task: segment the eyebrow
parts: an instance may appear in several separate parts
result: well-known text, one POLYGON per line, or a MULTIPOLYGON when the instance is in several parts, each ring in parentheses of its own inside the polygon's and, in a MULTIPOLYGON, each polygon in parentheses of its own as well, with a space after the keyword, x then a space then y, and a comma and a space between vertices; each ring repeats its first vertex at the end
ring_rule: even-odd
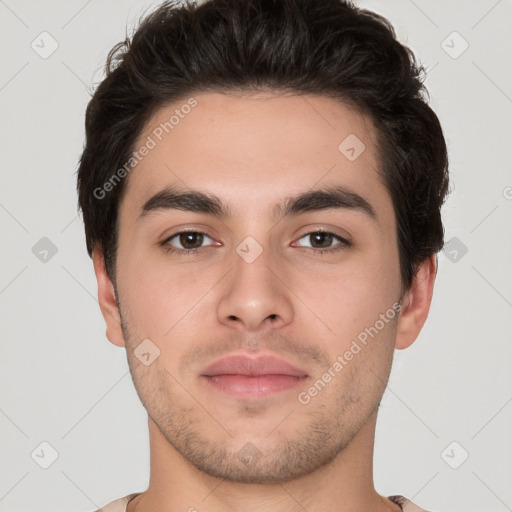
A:
MULTIPOLYGON (((274 218, 281 218, 300 215, 304 213, 320 211, 328 209, 344 209, 362 212, 376 223, 378 219, 375 209, 366 199, 354 191, 345 186, 327 186, 322 188, 308 191, 285 199, 282 204, 275 205, 273 211, 274 218)), ((167 187, 151 197, 143 204, 139 219, 146 218, 152 213, 170 210, 178 210, 206 214, 221 219, 233 218, 233 213, 229 206, 224 204, 220 198, 214 195, 195 190, 185 190, 167 187)))

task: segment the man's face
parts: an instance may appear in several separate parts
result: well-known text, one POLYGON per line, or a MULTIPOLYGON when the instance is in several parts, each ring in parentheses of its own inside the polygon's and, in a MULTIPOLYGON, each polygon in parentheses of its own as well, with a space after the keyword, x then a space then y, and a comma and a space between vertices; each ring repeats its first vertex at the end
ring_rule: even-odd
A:
MULTIPOLYGON (((119 212, 117 288, 128 360, 136 389, 149 415, 169 444, 197 467, 211 475, 242 482, 281 482, 312 472, 337 456, 375 413, 389 375, 394 348, 400 281, 395 219, 390 197, 378 177, 374 129, 370 121, 337 101, 323 97, 264 94, 241 96, 207 93, 195 95, 196 107, 181 108, 188 100, 160 109, 147 125, 135 148, 141 147, 151 137, 155 145, 131 173, 119 212), (253 358, 271 354, 293 364, 304 377, 284 375, 270 377, 212 376, 206 367, 234 352, 253 358), (190 211, 192 201, 181 200, 181 208, 149 208, 142 216, 144 203, 168 187, 176 193, 198 192, 217 197, 230 215, 220 217, 206 211, 190 211), (340 186, 364 198, 374 210, 375 218, 360 208, 336 207, 323 208, 326 198, 304 200, 285 214, 284 204, 297 195, 340 186), (168 133, 157 128, 171 118, 177 108, 181 114, 168 133), (168 252, 169 247, 190 253, 168 252)), ((264 365, 242 365, 245 370, 264 369, 264 365)))

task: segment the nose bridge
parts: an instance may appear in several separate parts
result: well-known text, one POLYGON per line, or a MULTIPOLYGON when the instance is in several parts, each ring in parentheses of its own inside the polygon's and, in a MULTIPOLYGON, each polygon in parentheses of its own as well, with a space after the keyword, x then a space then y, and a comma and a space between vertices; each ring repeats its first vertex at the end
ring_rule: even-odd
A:
POLYGON ((236 248, 232 258, 233 270, 228 275, 222 296, 218 305, 218 320, 231 326, 241 325, 250 330, 257 330, 264 324, 271 323, 274 327, 283 325, 291 321, 293 311, 291 302, 287 290, 279 276, 280 264, 267 243, 257 241, 255 237, 247 236, 236 248))

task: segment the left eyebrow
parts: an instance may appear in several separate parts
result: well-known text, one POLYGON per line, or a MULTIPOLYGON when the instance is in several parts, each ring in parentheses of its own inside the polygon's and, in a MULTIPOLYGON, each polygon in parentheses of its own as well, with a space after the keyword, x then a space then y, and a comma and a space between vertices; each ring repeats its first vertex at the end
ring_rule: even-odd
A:
MULTIPOLYGON (((363 213, 375 222, 379 221, 374 207, 362 196, 345 186, 329 186, 305 192, 285 199, 283 203, 275 205, 273 211, 274 218, 281 218, 329 209, 344 209, 358 211, 363 213)), ((179 210, 206 214, 222 219, 233 217, 233 213, 230 208, 221 201, 217 196, 196 190, 186 190, 168 187, 154 195, 143 204, 139 219, 148 217, 150 213, 169 210, 179 210)))

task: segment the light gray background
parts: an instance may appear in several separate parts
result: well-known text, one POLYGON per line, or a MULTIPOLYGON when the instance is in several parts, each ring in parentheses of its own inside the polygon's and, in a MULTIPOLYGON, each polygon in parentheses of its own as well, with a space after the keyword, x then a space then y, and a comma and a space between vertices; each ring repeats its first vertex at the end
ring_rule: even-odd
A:
MULTIPOLYGON (((82 220, 76 210, 75 173, 84 138, 84 113, 92 85, 100 81, 106 54, 146 9, 159 3, 130 0, 46 0, 0 0, 0 138, 1 144, 0 205, 1 241, 0 292, 1 351, 0 364, 0 511, 90 511, 128 493, 147 489, 149 468, 146 413, 138 399, 129 374, 125 351, 110 344, 105 335, 92 263, 86 253, 82 220), (45 30, 58 42, 58 49, 45 60, 30 46, 33 41, 49 50, 51 40, 40 41, 45 30), (45 236, 57 247, 57 254, 45 256, 32 248, 45 236), (41 443, 48 442, 59 456, 46 470, 39 465, 51 462, 51 449, 41 443)), ((376 10, 392 20, 399 36, 429 69, 427 83, 433 107, 442 122, 449 148, 453 192, 443 210, 448 249, 439 255, 440 266, 429 319, 415 345, 398 352, 378 419, 375 454, 375 485, 380 494, 403 494, 425 508, 440 512, 503 512, 512 510, 512 334, 512 178, 510 150, 512 143, 511 1, 376 0, 359 2, 360 6, 376 10), (457 31, 470 47, 455 59, 465 43, 451 32, 457 31)))

